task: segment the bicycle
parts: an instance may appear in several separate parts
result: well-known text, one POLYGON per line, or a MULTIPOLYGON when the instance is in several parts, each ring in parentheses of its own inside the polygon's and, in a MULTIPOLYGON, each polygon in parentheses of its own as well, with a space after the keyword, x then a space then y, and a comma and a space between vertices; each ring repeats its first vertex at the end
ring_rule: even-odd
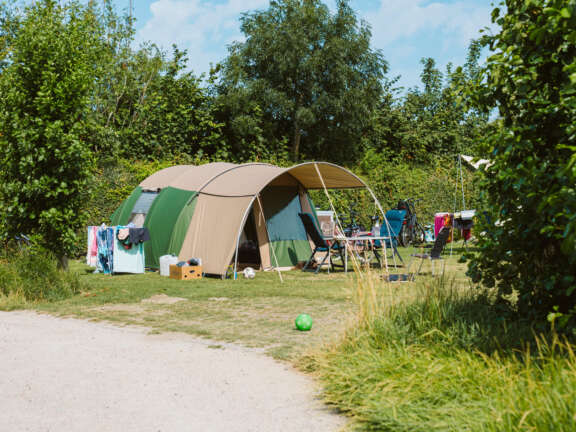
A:
POLYGON ((357 224, 357 218, 359 214, 356 210, 357 204, 356 202, 351 202, 348 211, 348 215, 343 214, 339 214, 338 217, 342 225, 343 233, 346 237, 352 237, 356 236, 360 232, 365 230, 364 226, 357 224))
MULTIPOLYGON (((343 214, 339 214, 339 219, 342 225, 343 233, 345 237, 356 237, 360 234, 366 231, 365 227, 357 222, 359 214, 356 210, 357 204, 356 202, 351 202, 349 206, 348 213, 347 215, 343 214)), ((371 248, 366 246, 365 241, 348 241, 348 251, 355 256, 358 261, 363 264, 370 261, 370 257, 365 256, 366 252, 371 250, 371 248)))
POLYGON ((406 214, 401 231, 399 236, 400 244, 405 247, 414 244, 425 243, 425 230, 418 220, 416 212, 415 205, 420 199, 409 198, 404 200, 399 200, 397 207, 398 210, 405 210, 406 214))

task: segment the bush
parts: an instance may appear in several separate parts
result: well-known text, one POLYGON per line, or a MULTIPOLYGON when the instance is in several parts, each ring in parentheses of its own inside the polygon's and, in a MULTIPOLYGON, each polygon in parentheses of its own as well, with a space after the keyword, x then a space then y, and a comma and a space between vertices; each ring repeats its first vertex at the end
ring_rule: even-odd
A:
POLYGON ((486 137, 484 146, 494 164, 487 169, 481 187, 486 196, 486 213, 490 218, 483 228, 489 235, 480 239, 479 253, 472 261, 471 276, 488 286, 497 286, 503 299, 512 293, 519 295, 513 308, 522 316, 545 323, 547 318, 567 331, 576 328, 576 134, 576 4, 573 0, 538 0, 526 2, 508 0, 505 15, 497 7, 493 13, 493 20, 500 29, 499 33, 485 38, 485 43, 493 50, 484 72, 486 79, 474 95, 485 109, 498 108, 502 126, 486 137))
POLYGON ((23 249, 10 248, 3 253, 0 259, 0 296, 8 299, 18 297, 27 302, 60 300, 81 292, 81 284, 77 274, 59 269, 54 254, 38 246, 31 246, 23 249))

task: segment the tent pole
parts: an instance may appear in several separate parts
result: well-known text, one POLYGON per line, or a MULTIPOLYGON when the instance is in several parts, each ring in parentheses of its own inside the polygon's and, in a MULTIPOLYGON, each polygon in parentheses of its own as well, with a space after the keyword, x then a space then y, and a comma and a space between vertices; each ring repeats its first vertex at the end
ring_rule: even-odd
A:
MULTIPOLYGON (((283 283, 283 279, 277 258, 275 252, 274 248, 270 239, 269 237, 268 240, 270 245, 270 249, 272 252, 276 266, 275 266, 279 276, 281 283, 283 283)), ((263 212, 263 208, 259 195, 257 195, 257 199, 260 209, 261 215, 264 221, 265 221, 265 217, 263 212)))
POLYGON ((239 247, 239 243, 248 215, 252 208, 252 206, 256 197, 257 196, 254 196, 247 207, 246 211, 244 213, 237 237, 236 247, 235 248, 234 271, 234 275, 237 275, 238 257, 239 247))
POLYGON ((459 155, 459 163, 460 179, 462 194, 462 209, 460 210, 465 210, 466 208, 465 198, 464 187, 463 171, 462 166, 461 155, 459 155))
MULTIPOLYGON (((388 233, 392 232, 391 228, 380 203, 375 194, 370 187, 366 186, 366 188, 369 192, 373 198, 374 202, 381 214, 383 219, 383 223, 386 223, 388 233)), ((384 240, 383 245, 383 253, 385 265, 386 274, 389 275, 389 270, 387 254, 386 246, 386 242, 384 240)), ((395 255, 393 255, 393 258, 395 269, 397 266, 395 255)), ((391 241, 392 243, 392 238, 391 241)))
MULTIPOLYGON (((331 198, 326 187, 323 177, 316 163, 314 163, 315 168, 319 178, 322 184, 323 188, 325 194, 328 199, 331 208, 334 213, 336 222, 341 233, 344 234, 343 228, 339 219, 331 198)), ((388 225, 389 225, 382 208, 380 204, 372 190, 366 185, 366 188, 371 194, 383 217, 383 221, 388 225)), ((384 255, 386 272, 388 275, 389 271, 385 243, 384 244, 384 255)), ((357 269, 359 268, 359 265, 354 254, 352 254, 354 264, 357 269)), ((348 240, 345 239, 345 247, 348 248, 348 240)), ((362 272, 359 272, 361 276, 359 277, 363 277, 362 272)))
MULTIPOLYGON (((331 198, 328 192, 323 178, 317 164, 315 162, 314 165, 315 169, 323 187, 323 191, 328 199, 332 212, 333 210, 335 220, 338 228, 340 232, 344 237, 344 244, 347 252, 348 246, 348 241, 344 235, 344 231, 337 213, 334 206, 331 198)), ((355 265, 355 269, 357 269, 358 265, 356 261, 356 257, 352 253, 353 261, 355 265)), ((346 263, 344 263, 346 269, 346 263)))
POLYGON ((459 173, 460 175, 458 168, 459 168, 459 164, 461 164, 461 156, 462 155, 458 154, 458 162, 456 165, 456 180, 454 198, 454 208, 453 212, 452 225, 450 229, 452 230, 452 234, 450 250, 450 256, 451 258, 453 253, 454 235, 454 216, 456 212, 457 200, 458 193, 459 173))
MULTIPOLYGON (((257 200, 259 204, 261 213, 264 221, 265 217, 263 213, 263 209, 261 201, 257 193, 252 199, 244 214, 237 238, 236 248, 235 249, 235 253, 234 274, 237 274, 238 259, 239 243, 241 237, 242 231, 246 222, 248 215, 251 210, 255 200, 257 200)), ((283 283, 283 278, 281 274, 276 256, 271 244, 271 248, 276 264, 276 268, 278 272, 281 283, 283 283)))

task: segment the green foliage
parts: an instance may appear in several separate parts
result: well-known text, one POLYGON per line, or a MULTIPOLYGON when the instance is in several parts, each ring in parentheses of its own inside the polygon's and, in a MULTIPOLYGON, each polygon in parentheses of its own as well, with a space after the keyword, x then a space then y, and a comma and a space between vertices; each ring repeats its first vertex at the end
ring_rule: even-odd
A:
POLYGON ((0 76, 0 196, 1 231, 10 236, 20 233, 32 234, 41 233, 44 244, 61 257, 70 252, 76 240, 75 231, 85 221, 81 210, 88 196, 88 188, 91 176, 92 156, 86 142, 86 120, 89 97, 94 81, 94 64, 102 44, 102 31, 92 7, 72 2, 61 5, 51 0, 42 0, 29 7, 19 23, 7 57, 8 64, 0 76))
POLYGON ((487 127, 488 116, 466 105, 465 100, 462 95, 462 89, 473 85, 478 79, 478 61, 481 47, 477 41, 473 41, 470 45, 466 64, 453 71, 450 64, 444 74, 440 72, 432 58, 421 59, 422 67, 421 78, 423 89, 415 88, 409 89, 403 97, 395 98, 391 94, 382 100, 372 133, 366 137, 367 147, 385 153, 392 154, 416 163, 432 163, 436 157, 449 158, 461 153, 473 155, 477 153, 477 143, 487 127))
POLYGON ((216 157, 228 156, 225 143, 220 134, 221 125, 214 120, 212 100, 206 89, 202 88, 199 80, 190 72, 185 72, 187 60, 185 52, 173 46, 173 58, 169 59, 153 45, 148 45, 134 52, 125 44, 131 41, 131 32, 119 38, 118 52, 110 53, 95 97, 97 110, 93 113, 95 138, 92 146, 103 153, 112 152, 136 159, 166 159, 183 154, 216 157))
MULTIPOLYGON (((445 279, 437 279, 433 282, 417 286, 407 299, 406 287, 389 287, 388 300, 381 303, 376 312, 349 330, 341 341, 312 358, 309 367, 316 372, 325 388, 324 398, 353 418, 356 430, 379 431, 570 431, 576 427, 573 414, 576 379, 576 358, 570 344, 562 342, 553 335, 546 337, 533 337, 532 329, 527 323, 514 320, 506 321, 497 314, 488 295, 472 287, 457 287, 445 279), (527 344, 530 339, 533 343, 530 350, 527 344)), ((371 294, 387 290, 376 285, 371 294)))
MULTIPOLYGON (((421 200, 416 204, 417 213, 421 224, 432 224, 435 212, 454 211, 454 197, 456 182, 456 166, 454 160, 437 158, 428 164, 419 164, 407 162, 398 158, 391 159, 384 154, 369 149, 358 164, 351 167, 351 170, 365 180, 374 192, 385 211, 396 206, 400 199, 413 198, 421 200)), ((371 196, 368 192, 350 191, 331 191, 330 194, 335 204, 337 211, 347 215, 349 207, 355 202, 360 222, 369 228, 371 224, 370 217, 378 213, 371 196)), ((476 199, 478 192, 473 171, 469 171, 465 168, 463 172, 465 192, 467 207, 474 208, 478 204, 476 199)), ((311 193, 315 205, 323 209, 329 209, 329 204, 323 192, 317 191, 311 193)), ((457 203, 457 210, 461 210, 461 198, 457 203)))
POLYGON ((213 106, 206 90, 200 87, 200 81, 190 72, 184 72, 187 60, 185 51, 180 51, 174 46, 173 59, 164 63, 163 68, 149 83, 146 96, 139 104, 135 104, 134 120, 125 133, 125 141, 131 143, 124 152, 127 156, 165 159, 183 154, 213 157, 230 157, 226 151, 226 145, 220 133, 222 125, 214 121, 213 106))
POLYGON ((518 300, 513 306, 521 315, 544 321, 550 312, 549 318, 565 317, 557 323, 568 325, 576 315, 576 15, 576 2, 563 0, 511 1, 505 3, 507 13, 501 14, 499 7, 493 10, 493 21, 502 28, 496 35, 485 37, 484 42, 493 52, 484 71, 485 80, 472 94, 477 104, 487 110, 497 106, 501 117, 501 127, 494 129, 483 143, 494 164, 488 169, 480 187, 484 195, 488 219, 482 228, 489 234, 479 240, 480 251, 471 264, 470 271, 474 278, 488 286, 496 285, 503 300, 513 292, 518 292, 518 300))
POLYGON ((86 211, 89 215, 87 225, 99 225, 103 223, 110 224, 110 217, 124 199, 126 199, 137 185, 146 178, 160 170, 174 165, 199 162, 187 159, 170 159, 162 161, 136 161, 124 159, 115 159, 110 158, 101 160, 96 174, 94 178, 92 187, 96 192, 91 200, 86 203, 86 211))
POLYGON ((275 149, 281 149, 289 139, 291 153, 294 159, 312 157, 338 161, 352 161, 360 149, 361 137, 370 127, 372 117, 383 91, 381 81, 387 68, 381 53, 370 48, 371 31, 364 22, 360 22, 346 0, 338 0, 334 14, 319 0, 281 0, 271 2, 269 9, 244 14, 241 20, 241 29, 246 37, 245 41, 232 44, 229 56, 224 63, 217 89, 223 114, 230 126, 228 138, 233 141, 232 148, 236 149, 247 142, 258 143, 262 140, 275 149))
POLYGON ((5 299, 20 298, 20 307, 22 302, 49 301, 60 300, 79 293, 81 289, 81 284, 77 274, 63 271, 57 267, 56 259, 52 252, 39 246, 31 246, 24 249, 4 248, 0 260, 0 306, 5 305, 5 299))

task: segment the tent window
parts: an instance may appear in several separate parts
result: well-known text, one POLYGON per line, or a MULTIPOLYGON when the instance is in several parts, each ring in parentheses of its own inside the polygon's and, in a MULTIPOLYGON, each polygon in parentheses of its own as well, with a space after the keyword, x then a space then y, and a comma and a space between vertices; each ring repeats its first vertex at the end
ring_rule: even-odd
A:
POLYGON ((147 214, 153 202, 158 195, 158 192, 150 192, 144 191, 141 195, 135 204, 133 208, 132 213, 138 213, 147 214))
POLYGON ((154 192, 144 191, 140 196, 136 202, 133 208, 131 216, 130 221, 131 222, 138 227, 142 227, 144 223, 147 214, 152 204, 158 195, 158 192, 154 192))

